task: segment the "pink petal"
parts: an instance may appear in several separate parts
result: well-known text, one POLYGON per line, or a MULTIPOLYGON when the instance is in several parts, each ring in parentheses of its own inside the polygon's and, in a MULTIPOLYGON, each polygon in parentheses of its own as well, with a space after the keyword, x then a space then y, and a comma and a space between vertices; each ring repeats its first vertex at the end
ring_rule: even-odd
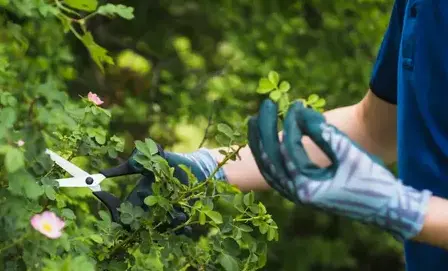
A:
POLYGON ((30 221, 32 226, 33 226, 34 229, 38 230, 40 228, 41 220, 41 215, 37 214, 33 216, 30 221))
POLYGON ((56 215, 55 214, 55 213, 48 211, 44 211, 42 214, 42 219, 46 220, 47 221, 53 221, 57 219, 56 215))
POLYGON ((56 239, 60 237, 62 234, 62 232, 60 231, 53 231, 49 232, 43 232, 41 233, 48 237, 52 239, 56 239))
POLYGON ((35 229, 41 233, 49 238, 54 239, 59 238, 62 234, 61 229, 65 226, 65 222, 59 218, 56 214, 50 211, 44 211, 43 213, 34 215, 31 219, 31 223, 34 229, 35 229), (51 226, 51 231, 45 230, 44 227, 45 224, 50 224, 51 226))
POLYGON ((55 222, 55 225, 54 226, 60 230, 64 228, 65 226, 65 222, 59 219, 55 222))
POLYGON ((88 99, 92 102, 97 105, 100 105, 104 103, 97 95, 97 94, 90 92, 88 94, 88 99))

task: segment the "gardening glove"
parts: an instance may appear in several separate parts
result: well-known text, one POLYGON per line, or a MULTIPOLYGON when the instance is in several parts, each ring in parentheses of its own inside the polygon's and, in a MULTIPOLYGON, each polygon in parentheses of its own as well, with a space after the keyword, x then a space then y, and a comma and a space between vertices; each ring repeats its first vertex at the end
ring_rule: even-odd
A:
MULTIPOLYGON (((189 153, 177 153, 164 151, 160 145, 157 145, 159 155, 167 161, 169 166, 174 168, 174 175, 181 183, 186 184, 188 183, 188 176, 186 172, 178 166, 183 165, 190 169, 191 173, 196 177, 199 182, 205 181, 214 171, 218 167, 218 163, 209 150, 205 148, 202 148, 196 151, 189 153)), ((134 159, 138 153, 138 149, 134 149, 133 152, 127 162, 132 171, 136 173, 141 173, 148 178, 141 179, 143 180, 147 180, 151 179, 151 181, 141 185, 146 189, 135 191, 137 192, 145 194, 153 181, 154 175, 146 169, 134 159)), ((227 179, 222 168, 221 168, 214 174, 213 178, 217 180, 223 180, 227 181, 227 179)), ((141 196, 145 197, 148 195, 143 195, 141 196)))
POLYGON ((375 225, 390 233, 397 239, 402 241, 413 237, 421 231, 431 192, 426 190, 420 191, 405 185, 388 170, 380 160, 370 155, 337 128, 327 123, 322 115, 298 102, 294 103, 287 112, 283 125, 283 141, 279 142, 277 127, 278 108, 276 104, 270 100, 265 100, 261 106, 258 116, 251 118, 249 122, 249 144, 259 169, 268 183, 284 197, 296 203, 306 204, 336 214, 351 218, 364 223, 375 225), (308 135, 323 151, 333 164, 325 168, 321 168, 311 162, 302 143, 302 135, 308 135))
MULTIPOLYGON (((196 177, 199 182, 205 181, 214 171, 218 167, 218 163, 211 153, 206 148, 202 148, 196 151, 189 153, 177 153, 164 151, 160 145, 158 145, 158 154, 168 162, 169 166, 174 168, 174 172, 173 174, 181 183, 186 184, 188 183, 188 177, 185 171, 178 166, 180 165, 184 165, 189 168, 192 174, 196 177)), ((138 153, 137 149, 135 149, 128 160, 127 164, 134 172, 143 174, 143 176, 135 187, 127 197, 127 201, 131 202, 135 206, 140 206, 146 211, 150 208, 144 203, 144 199, 148 196, 152 194, 152 189, 151 185, 155 181, 153 173, 144 169, 134 158, 138 153)), ((176 226, 185 222, 188 218, 184 212, 179 207, 176 212, 172 216, 171 226, 176 226)), ((227 181, 226 177, 222 168, 221 168, 214 174, 213 178, 217 180, 227 181)), ((186 233, 192 231, 188 227, 178 232, 181 233, 186 233)))

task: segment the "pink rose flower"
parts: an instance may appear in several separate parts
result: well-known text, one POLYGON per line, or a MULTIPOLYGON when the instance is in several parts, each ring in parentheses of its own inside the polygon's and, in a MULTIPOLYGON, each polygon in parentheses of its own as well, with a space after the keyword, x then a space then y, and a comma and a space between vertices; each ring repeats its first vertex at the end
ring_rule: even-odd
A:
POLYGON ((55 213, 49 211, 45 211, 41 214, 37 214, 32 217, 30 222, 34 229, 35 229, 40 232, 44 235, 52 239, 54 239, 59 238, 62 234, 61 230, 65 227, 65 222, 58 217, 57 217, 55 213))
POLYGON ((97 105, 100 105, 104 103, 97 95, 97 94, 90 92, 89 91, 88 96, 89 101, 90 101, 97 105))

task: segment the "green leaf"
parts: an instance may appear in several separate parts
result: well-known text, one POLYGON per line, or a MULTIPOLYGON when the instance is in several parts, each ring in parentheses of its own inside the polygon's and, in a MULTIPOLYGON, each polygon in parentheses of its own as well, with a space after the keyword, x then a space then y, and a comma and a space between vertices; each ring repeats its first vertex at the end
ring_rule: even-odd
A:
POLYGON ((219 131, 227 136, 227 137, 232 138, 233 138, 233 133, 234 133, 232 128, 228 125, 223 123, 219 123, 217 126, 218 131, 219 131))
POLYGON ((320 98, 317 101, 312 104, 313 107, 320 108, 325 106, 326 102, 324 99, 320 98))
POLYGON ((227 254, 224 254, 224 253, 219 256, 218 260, 222 267, 227 271, 236 271, 240 270, 238 263, 235 258, 227 254))
POLYGON ((252 232, 253 230, 250 226, 243 224, 238 225, 238 227, 244 232, 252 232))
POLYGON ((126 201, 126 202, 121 203, 120 208, 119 206, 119 211, 124 214, 124 213, 131 214, 132 214, 133 210, 132 211, 133 205, 131 203, 126 201))
MULTIPOLYGON (((75 214, 74 213, 71 209, 65 208, 62 211, 62 216, 66 218, 67 219, 68 219, 72 220, 76 218, 75 214)), ((101 212, 100 215, 101 217, 101 212)))
POLYGON ((171 207, 170 201, 163 197, 159 196, 158 199, 158 204, 163 208, 166 210, 169 210, 171 207))
POLYGON ((283 93, 279 90, 274 90, 276 91, 272 91, 269 96, 271 100, 272 99, 275 103, 276 102, 281 98, 282 94, 283 93))
POLYGON ((104 72, 104 68, 103 63, 105 63, 113 65, 114 63, 113 58, 106 54, 109 52, 104 48, 99 45, 95 42, 91 33, 89 32, 88 32, 83 35, 81 40, 87 48, 88 49, 91 56, 94 61, 98 66, 103 74, 104 72))
POLYGON ((279 82, 279 75, 278 73, 274 71, 270 71, 268 74, 268 78, 271 83, 272 83, 276 88, 279 82))
POLYGON ((206 214, 205 216, 204 212, 200 212, 199 215, 199 221, 200 225, 204 225, 206 221, 206 214))
POLYGON ((110 118, 111 116, 111 112, 108 110, 103 108, 97 107, 98 109, 99 110, 104 113, 104 114, 110 118))
POLYGON ((137 150, 144 154, 144 155, 148 157, 152 157, 154 155, 158 152, 157 144, 151 139, 146 137, 145 142, 138 140, 135 143, 137 150))
POLYGON ((242 212, 244 212, 243 201, 243 194, 241 193, 237 193, 239 194, 236 194, 233 200, 234 207, 239 211, 242 212))
POLYGON ((312 104, 318 101, 319 97, 319 96, 315 94, 311 94, 308 98, 307 102, 310 104, 312 104))
POLYGON ((99 244, 102 244, 104 242, 102 237, 100 235, 96 234, 92 234, 91 236, 90 234, 90 238, 94 241, 99 244))
POLYGON ((222 241, 222 246, 226 251, 226 252, 232 256, 237 257, 241 253, 239 244, 232 238, 225 238, 223 242, 222 241))
POLYGON ((259 214, 262 215, 266 214, 267 212, 266 208, 260 201, 258 204, 259 210, 259 214))
POLYGON ((53 187, 48 185, 45 185, 44 188, 45 195, 46 195, 48 199, 53 200, 57 199, 56 198, 56 196, 55 191, 53 187))
POLYGON ((244 195, 244 204, 249 207, 250 206, 254 203, 254 193, 251 191, 244 195))
POLYGON ((289 107, 289 99, 288 95, 282 95, 280 99, 279 99, 277 103, 278 103, 279 111, 283 114, 285 114, 287 111, 289 107))
POLYGON ((120 216, 121 222, 125 224, 131 224, 134 219, 132 215, 128 213, 122 213, 120 216))
POLYGON ((289 91, 290 87, 290 86, 289 82, 283 81, 282 81, 279 87, 280 92, 285 93, 289 91))
POLYGON ((234 205, 242 205, 243 203, 243 198, 244 194, 243 193, 239 193, 235 195, 233 201, 234 205))
POLYGON ((221 224, 223 221, 221 214, 215 211, 207 210, 205 210, 204 213, 216 223, 219 224, 221 224))
POLYGON ((272 82, 265 78, 261 78, 259 81, 258 87, 257 89, 257 93, 264 94, 268 93, 276 87, 272 82))
POLYGON ((194 185, 194 184, 198 183, 198 179, 197 178, 193 173, 191 170, 191 168, 183 164, 179 164, 178 166, 186 173, 188 177, 188 181, 189 183, 194 185))
POLYGON ((27 198, 35 200, 39 197, 44 193, 44 189, 37 183, 33 176, 23 169, 8 174, 8 178, 9 185, 8 190, 10 190, 13 194, 27 197, 27 198))
POLYGON ((230 138, 221 133, 220 133, 215 136, 215 140, 220 144, 218 145, 224 146, 228 146, 231 140, 232 139, 228 139, 230 138))
POLYGON ((258 256, 255 254, 251 254, 250 257, 250 262, 257 262, 258 260, 258 256))
POLYGON ((2 108, 0 111, 0 125, 6 128, 10 128, 13 126, 17 119, 17 115, 15 110, 14 109, 10 107, 5 107, 7 108, 2 108))
POLYGON ((96 10, 98 3, 98 1, 96 0, 64 0, 64 3, 71 7, 75 9, 92 12, 96 10))
POLYGON ((100 210, 99 212, 99 216, 100 216, 102 220, 108 223, 111 223, 112 222, 110 214, 104 211, 105 210, 100 210))
POLYGON ((269 227, 267 236, 267 240, 270 241, 274 240, 276 237, 277 232, 274 228, 270 227, 269 227))
POLYGON ((129 7, 121 4, 116 5, 108 3, 108 4, 99 7, 97 11, 97 13, 105 16, 111 17, 115 17, 113 16, 117 15, 125 19, 130 20, 134 18, 134 9, 133 7, 129 7))
POLYGON ((149 206, 153 206, 153 205, 157 204, 158 200, 158 196, 153 196, 151 195, 149 196, 144 199, 144 203, 149 206))
POLYGON ((15 148, 9 148, 8 152, 6 153, 5 160, 5 166, 7 171, 11 173, 16 171, 24 166, 25 163, 24 158, 24 154, 19 149, 15 148))
POLYGON ((242 232, 240 228, 236 227, 234 227, 233 230, 233 238, 237 240, 241 239, 242 235, 242 232))
POLYGON ((252 204, 249 208, 252 213, 257 214, 259 213, 259 209, 258 205, 254 204, 252 204))
POLYGON ((261 234, 265 234, 268 230, 269 229, 269 225, 263 222, 263 223, 260 224, 259 229, 261 234))

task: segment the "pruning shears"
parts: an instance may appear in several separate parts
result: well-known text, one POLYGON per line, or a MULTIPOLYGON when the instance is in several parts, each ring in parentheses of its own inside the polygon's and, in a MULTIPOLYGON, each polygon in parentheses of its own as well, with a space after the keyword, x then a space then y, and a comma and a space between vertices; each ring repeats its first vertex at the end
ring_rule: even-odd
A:
MULTIPOLYGON (((119 224, 120 218, 118 209, 122 202, 119 198, 112 194, 101 189, 101 182, 107 178, 139 173, 144 175, 137 187, 137 192, 132 197, 127 199, 132 204, 142 205, 144 198, 149 195, 151 184, 154 179, 149 175, 153 173, 146 170, 134 160, 132 158, 136 151, 135 149, 130 159, 115 167, 103 170, 100 170, 100 173, 92 174, 88 173, 51 150, 46 148, 46 152, 55 163, 74 177, 58 179, 55 180, 59 183, 59 187, 86 187, 91 189, 94 196, 96 196, 107 208, 110 212, 113 221, 119 224)), ((158 145, 159 153, 163 153, 163 151, 158 145)))

